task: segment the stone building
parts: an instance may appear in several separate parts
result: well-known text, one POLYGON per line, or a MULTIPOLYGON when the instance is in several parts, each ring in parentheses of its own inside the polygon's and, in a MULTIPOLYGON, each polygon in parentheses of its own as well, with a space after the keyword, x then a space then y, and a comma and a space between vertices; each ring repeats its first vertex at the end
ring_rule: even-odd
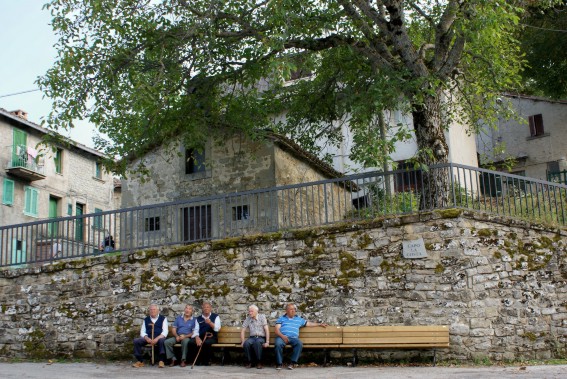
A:
POLYGON ((0 211, 0 265, 9 265, 15 262, 27 262, 47 259, 49 254, 60 254, 65 255, 67 250, 75 250, 87 253, 99 247, 100 241, 105 235, 116 228, 106 216, 81 218, 50 223, 41 221, 58 217, 79 216, 89 213, 103 212, 115 209, 115 184, 112 175, 104 170, 101 163, 103 156, 100 152, 72 141, 67 145, 46 146, 39 144, 43 138, 49 131, 27 119, 27 113, 21 110, 10 112, 0 108, 0 175, 2 198, 0 211), (31 222, 37 222, 32 226, 13 228, 1 228, 5 226, 31 222))
POLYGON ((533 96, 515 95, 502 96, 502 101, 508 101, 518 114, 520 119, 500 120, 497 130, 486 130, 477 137, 477 144, 479 153, 483 159, 483 164, 494 162, 496 166, 508 171, 502 164, 507 157, 514 160, 511 173, 543 180, 551 180, 567 183, 565 174, 567 169, 567 101, 553 100, 533 96))
POLYGON ((169 160, 165 157, 171 146, 158 148, 130 164, 131 169, 143 163, 147 170, 149 180, 145 180, 137 173, 122 182, 122 208, 156 204, 155 208, 145 208, 134 215, 129 214, 121 219, 123 230, 133 234, 120 236, 125 243, 133 238, 152 241, 147 245, 171 239, 168 233, 183 233, 175 240, 194 241, 274 230, 283 225, 296 224, 308 225, 311 221, 320 223, 325 207, 333 207, 335 214, 344 215, 352 209, 351 186, 337 183, 305 188, 292 186, 286 193, 266 189, 278 186, 284 186, 342 177, 343 175, 287 138, 270 132, 261 140, 255 141, 240 135, 230 137, 221 142, 209 140, 202 152, 186 148, 179 142, 173 144, 173 148, 177 153, 169 160), (325 199, 345 199, 342 203, 330 204, 325 199), (220 199, 220 194, 231 194, 220 199))

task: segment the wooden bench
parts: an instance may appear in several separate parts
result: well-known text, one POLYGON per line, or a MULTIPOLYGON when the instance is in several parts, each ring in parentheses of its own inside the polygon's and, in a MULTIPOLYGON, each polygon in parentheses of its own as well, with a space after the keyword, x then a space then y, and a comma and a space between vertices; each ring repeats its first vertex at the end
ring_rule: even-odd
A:
MULTIPOLYGON (((310 349, 323 349, 324 353, 324 364, 327 363, 328 349, 339 349, 343 338, 342 327, 330 326, 326 328, 318 327, 305 327, 300 329, 300 338, 303 343, 303 348, 310 349)), ((241 343, 240 336, 242 327, 233 327, 223 326, 218 335, 218 343, 211 346, 220 348, 222 353, 221 364, 224 364, 227 350, 231 348, 241 348, 241 343)), ((276 335, 274 326, 269 326, 270 332, 269 348, 274 348, 276 335)), ((248 329, 245 335, 248 339, 248 329)), ((286 347, 289 348, 288 344, 286 347)))
MULTIPOLYGON (((342 327, 332 326, 326 328, 318 327, 305 327, 300 329, 300 338, 303 343, 303 347, 307 349, 324 349, 324 364, 327 364, 329 349, 353 349, 353 367, 358 363, 358 349, 433 349, 433 364, 436 365, 436 349, 443 348, 449 348, 449 330, 447 326, 348 326, 342 327)), ((218 342, 211 346, 220 349, 222 353, 221 363, 223 366, 229 349, 241 348, 240 334, 242 327, 223 326, 218 334, 218 342)), ((270 333, 269 348, 274 348, 276 335, 274 326, 270 326, 270 333)), ((248 329, 244 335, 248 338, 248 329)), ((291 348, 288 344, 285 348, 291 348)), ((174 345, 180 347, 180 344, 174 345)))
POLYGON ((436 365, 436 357, 435 353, 437 348, 449 348, 449 330, 447 326, 347 326, 343 328, 343 339, 340 348, 351 348, 353 351, 353 366, 358 363, 357 349, 433 349, 433 364, 436 365))

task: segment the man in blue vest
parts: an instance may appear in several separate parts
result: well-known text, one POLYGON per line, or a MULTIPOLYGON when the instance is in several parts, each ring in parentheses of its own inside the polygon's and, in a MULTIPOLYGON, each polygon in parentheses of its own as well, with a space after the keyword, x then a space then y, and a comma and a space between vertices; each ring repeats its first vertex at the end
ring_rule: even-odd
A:
POLYGON ((194 350, 202 346, 198 364, 209 367, 212 350, 211 345, 217 342, 217 335, 221 328, 221 320, 217 313, 212 313, 212 306, 210 302, 202 302, 202 314, 197 319, 194 334, 196 334, 195 343, 193 347, 194 350), (206 337, 207 333, 212 334, 206 337))
POLYGON ((184 311, 183 315, 178 316, 173 323, 171 332, 173 336, 165 341, 165 345, 167 358, 171 361, 170 366, 173 367, 176 363, 176 359, 173 348, 176 343, 181 344, 182 352, 180 367, 185 367, 186 363, 189 344, 192 338, 198 337, 195 331, 196 320, 193 316, 193 305, 186 305, 184 311))
POLYGON ((329 326, 325 323, 319 323, 308 321, 296 315, 296 306, 291 303, 286 305, 286 313, 278 319, 277 318, 275 330, 276 337, 275 341, 276 369, 279 370, 282 368, 283 358, 283 349, 287 343, 292 346, 293 350, 291 358, 291 362, 288 366, 288 369, 293 370, 297 365, 298 360, 301 353, 303 344, 299 338, 299 329, 306 326, 319 326, 324 327, 329 326))
POLYGON ((139 368, 144 367, 143 358, 143 347, 148 343, 154 350, 156 345, 159 351, 159 368, 164 368, 165 352, 165 348, 164 343, 168 333, 168 325, 167 318, 164 316, 159 314, 159 308, 157 304, 151 304, 149 308, 149 316, 147 316, 141 326, 140 334, 139 338, 134 339, 134 354, 137 360, 137 362, 133 364, 133 367, 139 368))

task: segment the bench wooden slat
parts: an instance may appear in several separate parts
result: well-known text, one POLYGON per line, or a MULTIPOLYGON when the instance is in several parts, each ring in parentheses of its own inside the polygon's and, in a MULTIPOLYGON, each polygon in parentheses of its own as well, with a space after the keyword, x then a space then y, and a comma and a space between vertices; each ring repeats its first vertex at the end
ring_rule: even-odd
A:
POLYGON ((358 344, 369 345, 375 345, 379 344, 386 345, 395 343, 400 344, 432 343, 440 344, 441 343, 449 343, 448 339, 441 337, 435 337, 431 338, 425 337, 417 337, 413 338, 347 338, 343 339, 343 345, 349 344, 352 345, 358 344))
POLYGON ((440 344, 432 343, 424 343, 420 344, 416 343, 417 344, 344 344, 340 345, 340 348, 382 348, 386 349, 391 348, 404 348, 408 349, 417 348, 448 348, 450 343, 438 343, 440 344))
POLYGON ((448 326, 415 326, 410 326, 347 326, 343 327, 344 332, 352 333, 353 332, 360 332, 364 333, 371 332, 436 332, 448 332, 448 326))

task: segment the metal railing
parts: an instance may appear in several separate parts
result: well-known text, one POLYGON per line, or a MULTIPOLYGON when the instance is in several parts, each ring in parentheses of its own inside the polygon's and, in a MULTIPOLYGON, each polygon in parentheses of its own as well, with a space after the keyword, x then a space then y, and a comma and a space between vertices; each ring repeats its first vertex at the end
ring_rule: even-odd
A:
POLYGON ((567 170, 562 170, 564 171, 552 172, 547 172, 547 179, 548 181, 558 183, 567 184, 567 170))
POLYGON ((43 164, 44 158, 34 149, 25 145, 13 145, 8 147, 10 155, 10 158, 7 162, 6 169, 19 168, 24 168, 44 175, 44 166, 43 164))
POLYGON ((105 249, 105 238, 112 235, 115 246, 106 250, 128 251, 175 244, 184 244, 245 235, 323 225, 353 220, 369 219, 382 216, 409 213, 436 208, 457 208, 474 209, 539 222, 566 225, 566 185, 456 164, 433 165, 425 172, 418 170, 400 170, 359 174, 342 178, 177 201, 77 216, 58 218, 0 227, 0 266, 20 267, 24 265, 33 265, 60 259, 102 254, 105 249), (441 189, 431 187, 433 177, 444 182, 441 189))

